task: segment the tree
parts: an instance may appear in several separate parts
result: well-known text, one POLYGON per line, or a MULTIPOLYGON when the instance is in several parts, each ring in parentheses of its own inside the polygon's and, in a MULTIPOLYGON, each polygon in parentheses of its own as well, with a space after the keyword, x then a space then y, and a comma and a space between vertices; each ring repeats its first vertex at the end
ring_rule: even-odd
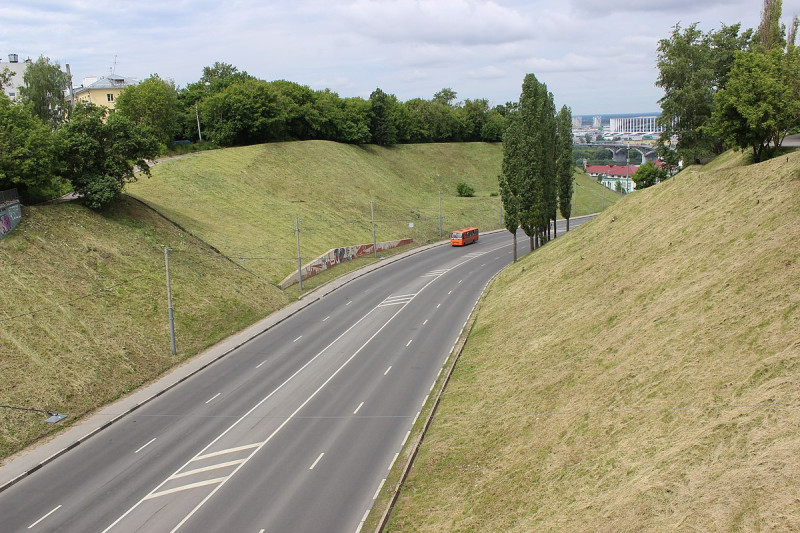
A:
POLYGON ((135 124, 126 117, 117 113, 108 116, 105 108, 89 104, 77 106, 73 111, 70 120, 57 130, 59 155, 64 167, 64 174, 81 198, 84 204, 93 209, 102 209, 121 194, 125 184, 135 181, 137 169, 149 176, 150 172, 146 159, 154 158, 158 153, 158 140, 147 126, 135 124))
POLYGON ((517 262, 517 241, 516 232, 519 227, 519 211, 518 206, 519 202, 513 187, 507 175, 503 173, 498 178, 500 189, 501 199, 503 207, 503 219, 504 227, 512 234, 513 240, 513 262, 517 262))
POLYGON ((714 94, 725 86, 735 53, 745 48, 750 40, 750 32, 739 33, 740 25, 726 26, 716 32, 702 33, 695 23, 682 30, 679 24, 675 26, 670 37, 659 42, 657 65, 660 73, 655 84, 664 89, 664 95, 659 101, 662 111, 659 121, 664 130, 659 140, 659 151, 663 158, 672 147, 676 150, 680 159, 698 164, 707 155, 721 152, 724 146, 709 127, 715 106, 714 94), (672 137, 677 137, 677 144, 672 146, 672 137))
POLYGON ((555 152, 556 126, 553 99, 546 86, 538 81, 533 74, 527 74, 524 79, 518 110, 510 116, 509 126, 505 133, 503 141, 503 165, 502 170, 508 192, 507 196, 515 202, 520 226, 529 238, 532 251, 547 230, 555 204, 555 152))
POLYGON ((372 138, 372 143, 384 146, 389 145, 394 145, 397 141, 397 131, 391 119, 391 103, 388 95, 379 88, 371 93, 369 100, 370 104, 370 131, 372 138))
POLYGON ((557 148, 556 170, 558 189, 558 206, 562 215, 566 220, 566 230, 569 231, 569 226, 574 188, 572 149, 572 117, 570 108, 563 105, 557 117, 557 133, 558 137, 557 148))
POLYGON ((0 92, 0 190, 17 188, 23 202, 36 202, 49 199, 65 192, 65 183, 58 176, 54 147, 53 135, 49 127, 31 112, 30 108, 12 103, 6 95, 0 92))
POLYGON ((666 173, 660 169, 652 162, 647 162, 639 167, 632 177, 637 189, 638 190, 653 186, 666 178, 666 173))
POLYGON ((799 52, 795 47, 786 52, 777 48, 769 50, 758 47, 752 50, 737 54, 727 87, 717 94, 717 108, 715 112, 715 130, 728 144, 742 150, 751 149, 754 162, 758 162, 776 152, 780 147, 786 134, 793 128, 800 125, 800 95, 798 91, 798 72, 800 68, 799 52))
POLYGON ((242 82, 229 85, 225 89, 202 100, 199 105, 199 109, 202 123, 206 125, 206 130, 210 139, 224 146, 246 145, 288 139, 286 114, 280 94, 274 87, 267 82, 251 78, 242 82))
POLYGON ((3 67, 0 71, 0 92, 11 83, 14 73, 7 67, 3 67))
POLYGON ((174 139, 177 133, 179 110, 176 87, 172 80, 163 80, 156 73, 137 85, 131 85, 124 89, 116 99, 115 106, 116 112, 128 118, 131 122, 148 126, 155 134, 164 148, 174 139))
POLYGON ((764 0, 760 23, 756 35, 761 46, 765 49, 783 48, 786 44, 784 38, 785 30, 780 23, 780 19, 782 12, 782 0, 764 0))
POLYGON ((30 64, 23 75, 24 86, 20 87, 20 96, 23 103, 31 108, 32 112, 53 129, 54 129, 65 120, 68 110, 68 105, 65 94, 69 81, 67 75, 61 70, 58 61, 51 64, 49 58, 40 56, 38 60, 30 64))
POLYGON ((456 99, 457 93, 450 88, 444 88, 434 94, 433 101, 446 105, 451 105, 456 99))

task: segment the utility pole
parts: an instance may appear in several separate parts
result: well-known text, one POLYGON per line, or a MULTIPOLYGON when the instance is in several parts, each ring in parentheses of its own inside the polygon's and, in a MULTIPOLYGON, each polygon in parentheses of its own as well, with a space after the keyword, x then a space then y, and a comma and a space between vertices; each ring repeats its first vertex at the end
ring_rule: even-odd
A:
POLYGON ((302 265, 300 247, 300 239, 299 216, 296 220, 296 233, 297 251, 298 273, 299 290, 301 291, 303 290, 302 281, 302 265))
POLYGON ((169 248, 165 246, 164 252, 165 254, 166 279, 167 283, 168 307, 169 317, 169 323, 171 343, 171 351, 173 355, 176 355, 176 344, 174 322, 174 314, 172 300, 169 261, 169 248))
POLYGON ((374 209, 374 203, 372 200, 370 201, 371 213, 372 231, 373 241, 373 245, 374 257, 377 258, 377 251, 376 232, 375 228, 374 209))
POLYGON ((441 240, 442 238, 443 229, 442 224, 443 220, 442 213, 442 204, 441 191, 439 191, 439 236, 441 240))
POLYGON ((197 125, 198 131, 199 141, 202 142, 202 135, 200 127, 199 115, 198 106, 196 102, 195 106, 197 125))

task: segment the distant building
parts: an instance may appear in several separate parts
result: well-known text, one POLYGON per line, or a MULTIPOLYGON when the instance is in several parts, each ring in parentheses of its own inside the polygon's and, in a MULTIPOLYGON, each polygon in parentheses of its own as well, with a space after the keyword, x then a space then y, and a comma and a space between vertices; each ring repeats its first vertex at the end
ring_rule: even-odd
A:
POLYGON ((19 88, 24 86, 23 76, 28 67, 32 62, 30 57, 21 63, 18 60, 18 55, 13 53, 8 55, 8 62, 4 62, 0 59, 0 72, 7 68, 12 74, 12 76, 9 84, 3 86, 3 91, 11 100, 15 100, 19 98, 19 88))
POLYGON ((602 127, 602 116, 594 116, 593 119, 593 128, 597 129, 601 129, 602 127))
POLYGON ((612 190, 617 190, 629 193, 635 190, 635 183, 632 178, 634 174, 640 165, 588 165, 585 170, 591 176, 599 180, 602 185, 612 190))
POLYGON ((578 129, 582 128, 583 122, 581 117, 573 117, 572 120, 572 128, 574 129, 578 129))
POLYGON ((658 124, 659 116, 644 116, 617 118, 611 118, 609 130, 612 133, 628 134, 639 133, 644 134, 661 133, 664 127, 658 124))
POLYGON ((74 89, 74 95, 76 103, 90 103, 108 108, 109 112, 113 113, 115 109, 115 100, 126 87, 137 84, 137 80, 116 74, 110 74, 110 75, 98 78, 85 78, 82 86, 74 89))

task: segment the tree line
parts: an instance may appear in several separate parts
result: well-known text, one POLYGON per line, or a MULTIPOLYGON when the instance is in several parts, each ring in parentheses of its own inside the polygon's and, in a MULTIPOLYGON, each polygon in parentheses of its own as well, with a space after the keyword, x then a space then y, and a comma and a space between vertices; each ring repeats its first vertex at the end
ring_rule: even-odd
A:
POLYGON ((657 64, 659 73, 656 85, 664 89, 664 95, 659 101, 662 111, 660 122, 665 129, 659 140, 659 155, 670 164, 676 165, 681 160, 687 164, 699 163, 730 148, 751 152, 753 162, 758 162, 777 154, 786 135, 800 129, 800 51, 795 44, 798 26, 797 15, 788 29, 780 23, 782 0, 764 0, 759 28, 741 31, 741 23, 702 33, 695 22, 684 29, 676 23, 670 36, 659 41, 657 64))
POLYGON ((520 227, 529 238, 531 251, 554 236, 557 211, 566 219, 568 232, 574 184, 573 180, 572 125, 571 110, 565 105, 556 114, 553 96, 534 74, 527 74, 524 79, 519 103, 514 113, 510 114, 508 126, 503 137, 503 150, 502 173, 499 177, 500 191, 504 210, 503 217, 505 228, 514 236, 513 259, 517 260, 517 246, 516 231, 520 227))
MULTIPOLYGON (((26 203, 49 199, 70 189, 78 193, 87 205, 98 208, 108 204, 135 175, 135 170, 149 171, 145 161, 167 152, 176 140, 203 141, 214 146, 236 146, 287 140, 327 140, 353 144, 391 145, 401 143, 501 141, 513 104, 490 106, 487 99, 456 101, 457 93, 446 87, 429 99, 417 98, 404 102, 378 88, 368 98, 342 97, 330 90, 315 90, 292 81, 263 81, 220 61, 204 68, 200 80, 179 89, 174 82, 154 74, 138 84, 126 87, 115 99, 115 111, 109 114, 105 108, 82 104, 70 105, 65 95, 69 81, 57 62, 41 57, 26 69, 18 103, 0 95, 0 189, 16 187, 26 203)), ((0 86, 9 81, 8 73, 0 72, 0 86)))

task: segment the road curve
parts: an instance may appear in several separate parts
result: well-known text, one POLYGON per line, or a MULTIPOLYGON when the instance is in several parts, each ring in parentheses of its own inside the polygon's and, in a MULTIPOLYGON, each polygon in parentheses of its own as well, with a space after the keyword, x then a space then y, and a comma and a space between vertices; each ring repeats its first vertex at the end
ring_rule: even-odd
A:
MULTIPOLYGON (((0 529, 4 532, 130 532, 134 531, 351 532, 358 531, 461 330, 487 282, 512 259, 511 240, 506 231, 482 236, 477 244, 461 248, 437 246, 360 277, 327 295, 82 443, 0 493, 0 529)), ((519 254, 527 250, 527 243, 520 238, 519 254)))

